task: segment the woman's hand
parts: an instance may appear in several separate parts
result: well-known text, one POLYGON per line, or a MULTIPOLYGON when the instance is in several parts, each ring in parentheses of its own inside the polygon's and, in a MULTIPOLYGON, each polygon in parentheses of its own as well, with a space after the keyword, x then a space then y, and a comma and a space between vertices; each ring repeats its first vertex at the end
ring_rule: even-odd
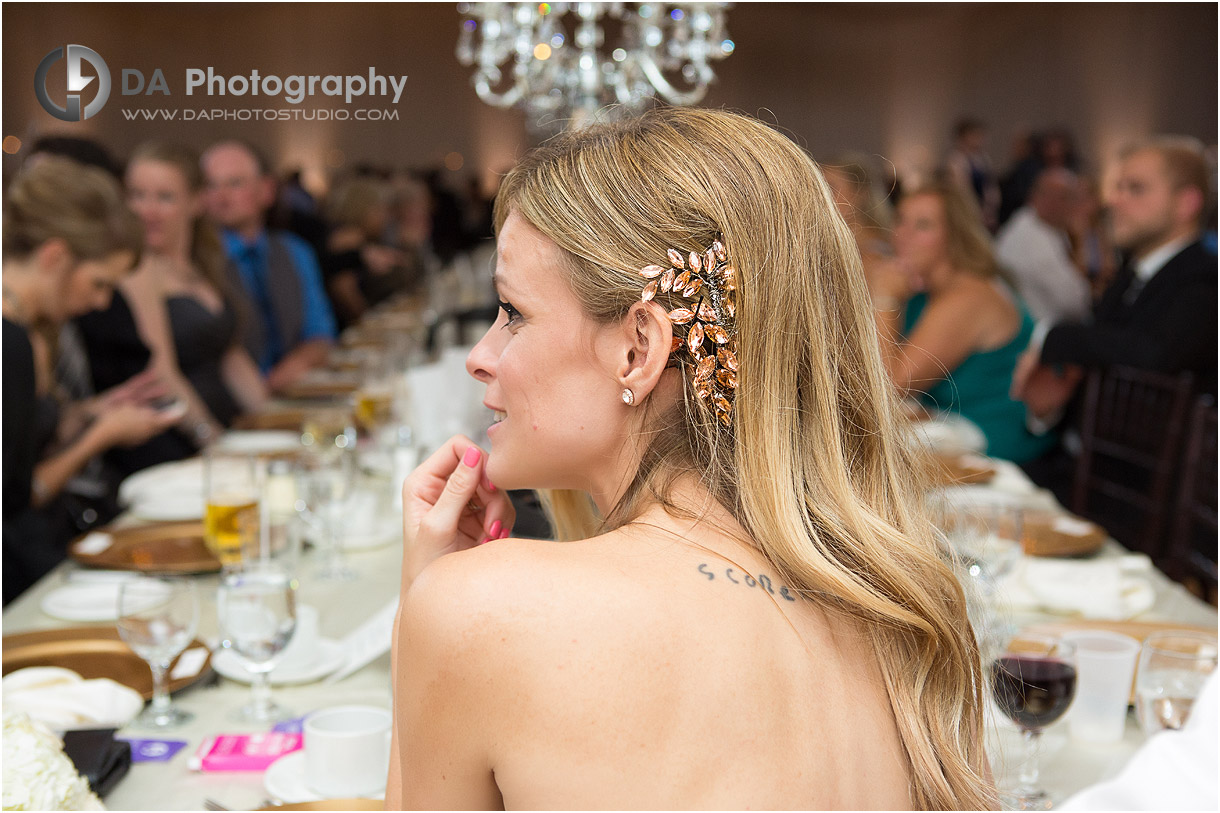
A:
POLYGON ((869 287, 875 306, 884 310, 895 310, 904 305, 921 286, 899 259, 883 259, 871 264, 868 280, 869 287))
POLYGON ((98 417, 90 429, 97 431, 106 447, 119 446, 127 447, 139 445, 173 426, 181 417, 181 413, 169 410, 157 410, 146 406, 124 403, 105 410, 98 417))
POLYGON ((466 436, 457 435, 451 438, 408 477, 403 484, 404 532, 404 589, 434 560, 448 553, 467 549, 487 541, 508 536, 515 519, 515 510, 506 494, 497 490, 484 474, 487 455, 466 436))

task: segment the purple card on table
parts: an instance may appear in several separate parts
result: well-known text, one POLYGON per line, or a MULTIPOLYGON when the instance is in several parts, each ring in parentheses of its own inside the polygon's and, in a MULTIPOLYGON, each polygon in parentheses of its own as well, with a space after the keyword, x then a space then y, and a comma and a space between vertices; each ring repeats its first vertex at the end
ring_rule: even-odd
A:
POLYGON ((271 731, 278 733, 303 733, 303 724, 306 717, 301 717, 284 720, 277 723, 272 727, 271 731))
POLYGON ((145 762, 168 761, 180 750, 187 745, 187 741, 137 738, 125 738, 119 738, 128 742, 131 747, 133 762, 145 762))

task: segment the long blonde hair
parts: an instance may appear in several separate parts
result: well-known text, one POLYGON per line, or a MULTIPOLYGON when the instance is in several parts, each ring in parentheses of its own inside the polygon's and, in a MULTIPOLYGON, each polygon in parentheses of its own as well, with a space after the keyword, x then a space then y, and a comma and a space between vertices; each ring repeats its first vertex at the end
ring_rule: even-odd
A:
POLYGON ((526 156, 505 178, 496 202, 497 231, 514 211, 562 248, 567 258, 571 288, 590 317, 602 323, 622 318, 641 293, 638 269, 664 258, 668 247, 700 251, 722 235, 738 274, 739 381, 731 430, 713 421, 687 379, 684 394, 672 409, 653 408, 646 415, 649 444, 638 472, 621 501, 602 519, 586 495, 561 491, 543 495, 561 539, 582 536, 630 523, 654 500, 670 506, 667 492, 678 473, 696 471, 713 497, 737 519, 769 562, 807 598, 861 619, 870 633, 912 771, 912 803, 925 808, 981 808, 995 806, 982 745, 982 676, 978 650, 966 616, 964 596, 925 516, 914 454, 905 441, 897 401, 882 364, 858 251, 815 163, 792 142, 752 118, 720 111, 667 107, 632 120, 565 133, 526 156))

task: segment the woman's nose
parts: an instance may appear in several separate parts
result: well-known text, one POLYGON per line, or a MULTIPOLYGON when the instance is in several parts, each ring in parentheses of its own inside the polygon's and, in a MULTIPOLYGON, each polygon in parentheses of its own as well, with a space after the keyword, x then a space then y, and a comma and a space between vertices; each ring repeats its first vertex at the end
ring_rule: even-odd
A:
POLYGON ((471 376, 484 383, 489 383, 494 376, 494 365, 496 357, 496 352, 492 345, 494 341, 494 333, 498 326, 493 324, 469 353, 466 360, 466 369, 471 376))

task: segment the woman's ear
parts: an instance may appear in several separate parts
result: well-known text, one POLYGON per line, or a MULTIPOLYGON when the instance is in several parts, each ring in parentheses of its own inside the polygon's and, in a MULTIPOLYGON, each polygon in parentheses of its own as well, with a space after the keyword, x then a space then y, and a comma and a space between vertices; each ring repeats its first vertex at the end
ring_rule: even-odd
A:
POLYGON ((71 250, 63 239, 58 237, 52 237, 40 245, 35 251, 36 266, 43 272, 58 276, 64 274, 73 268, 76 262, 71 250))
POLYGON ((617 374, 624 387, 632 391, 636 403, 640 403, 657 385, 669 361, 673 336, 672 325, 664 309, 655 302, 637 302, 632 305, 622 323, 623 353, 617 374))

